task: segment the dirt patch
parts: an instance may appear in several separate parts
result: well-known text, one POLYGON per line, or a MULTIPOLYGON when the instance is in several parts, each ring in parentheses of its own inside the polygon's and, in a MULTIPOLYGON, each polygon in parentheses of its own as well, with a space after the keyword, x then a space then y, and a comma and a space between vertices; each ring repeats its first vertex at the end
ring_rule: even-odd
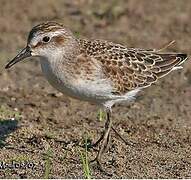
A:
MULTIPOLYGON (((191 27, 190 23, 191 15, 191 4, 189 0, 148 1, 127 0, 97 1, 79 0, 81 1, 43 0, 26 1, 22 0, 1 0, 0 13, 0 90, 0 161, 8 164, 25 162, 26 168, 21 167, 0 169, 0 178, 40 178, 44 177, 55 178, 83 178, 84 174, 78 150, 78 145, 83 143, 85 134, 87 134, 89 140, 94 140, 98 138, 103 128, 103 122, 99 122, 97 118, 97 107, 86 102, 77 101, 59 93, 50 86, 42 75, 39 65, 38 60, 31 59, 26 62, 17 65, 7 72, 3 68, 6 61, 14 56, 18 50, 25 45, 28 32, 37 23, 48 20, 56 20, 64 23, 74 31, 77 36, 106 39, 132 47, 153 48, 159 48, 172 40, 176 40, 176 44, 168 48, 169 51, 176 51, 191 53, 191 27)), ((109 171, 113 173, 113 178, 191 178, 191 84, 191 67, 188 60, 184 65, 184 69, 172 73, 157 84, 147 89, 137 98, 136 102, 129 105, 118 105, 114 107, 112 116, 115 127, 123 137, 135 142, 135 146, 127 146, 113 134, 110 148, 103 158, 103 166, 109 171)), ((91 176, 95 178, 109 178, 98 170, 95 165, 90 165, 91 176)), ((92 149, 88 154, 89 158, 93 159, 96 154, 92 149)))

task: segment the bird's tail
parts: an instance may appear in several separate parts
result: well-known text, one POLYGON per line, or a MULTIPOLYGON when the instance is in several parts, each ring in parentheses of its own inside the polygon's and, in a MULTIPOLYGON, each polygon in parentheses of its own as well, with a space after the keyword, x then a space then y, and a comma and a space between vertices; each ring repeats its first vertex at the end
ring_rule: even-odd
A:
POLYGON ((182 68, 181 64, 186 60, 187 60, 188 56, 187 54, 181 53, 158 53, 160 54, 157 54, 161 56, 161 59, 155 62, 154 68, 158 68, 160 70, 154 74, 156 74, 158 78, 160 78, 166 75, 170 72, 174 70, 176 70, 182 68))

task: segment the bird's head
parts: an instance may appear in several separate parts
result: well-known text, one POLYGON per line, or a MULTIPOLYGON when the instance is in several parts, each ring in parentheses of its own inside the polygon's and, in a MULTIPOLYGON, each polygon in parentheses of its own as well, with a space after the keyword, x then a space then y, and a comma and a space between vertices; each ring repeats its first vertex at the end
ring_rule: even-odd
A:
POLYGON ((67 53, 67 50, 71 49, 73 45, 74 43, 75 45, 75 39, 71 31, 63 26, 64 25, 54 22, 46 22, 48 23, 43 23, 33 27, 29 34, 27 44, 27 46, 22 50, 18 54, 18 55, 9 62, 7 64, 5 67, 7 69, 9 68, 18 62, 25 59, 25 58, 33 56, 46 57, 51 57, 61 53, 64 55, 64 53, 67 53))

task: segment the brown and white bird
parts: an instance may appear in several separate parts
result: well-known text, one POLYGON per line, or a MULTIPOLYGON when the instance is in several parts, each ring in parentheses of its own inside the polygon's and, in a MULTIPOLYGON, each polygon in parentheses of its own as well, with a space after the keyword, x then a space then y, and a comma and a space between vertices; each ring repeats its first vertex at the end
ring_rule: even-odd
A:
POLYGON ((139 91, 151 85, 174 70, 181 68, 181 64, 187 59, 187 55, 182 53, 165 53, 152 49, 129 48, 122 45, 102 40, 79 39, 67 28, 61 24, 54 22, 46 22, 33 27, 29 34, 26 47, 12 60, 5 66, 6 70, 16 63, 28 57, 35 56, 40 57, 41 68, 45 76, 53 87, 54 87, 59 91, 72 97, 92 102, 102 106, 106 109, 107 115, 104 132, 98 142, 101 143, 99 151, 96 159, 99 165, 101 156, 108 142, 109 137, 112 124, 110 117, 111 108, 115 103, 119 103, 125 101, 129 101, 133 99, 139 91))

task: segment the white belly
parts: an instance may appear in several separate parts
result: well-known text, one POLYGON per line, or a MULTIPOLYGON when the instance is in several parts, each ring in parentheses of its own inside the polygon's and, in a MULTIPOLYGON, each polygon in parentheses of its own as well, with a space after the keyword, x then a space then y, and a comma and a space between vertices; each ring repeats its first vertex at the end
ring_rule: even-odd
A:
POLYGON ((111 95, 112 88, 108 81, 104 79, 99 79, 96 81, 89 81, 81 79, 75 78, 71 78, 61 70, 56 67, 45 60, 41 60, 41 67, 44 74, 51 85, 59 91, 70 96, 75 98, 100 104, 110 99, 112 100, 111 95))

